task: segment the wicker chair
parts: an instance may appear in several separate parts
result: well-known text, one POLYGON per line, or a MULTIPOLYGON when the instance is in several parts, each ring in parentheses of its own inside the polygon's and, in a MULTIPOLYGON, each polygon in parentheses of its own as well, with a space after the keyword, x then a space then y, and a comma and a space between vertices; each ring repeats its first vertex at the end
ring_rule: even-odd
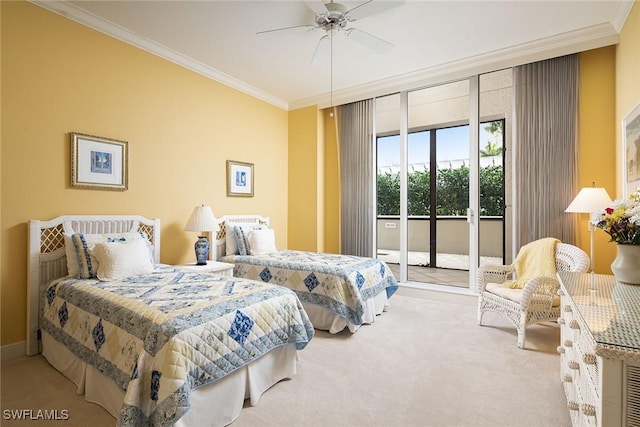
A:
MULTIPOLYGON (((500 286, 507 280, 511 279, 515 272, 515 265, 495 265, 487 264, 478 268, 477 273, 478 288, 479 292, 477 322, 481 325, 484 312, 493 311, 504 315, 516 325, 518 337, 518 348, 524 348, 525 338, 525 328, 533 324, 548 321, 556 321, 560 315, 560 306, 557 294, 559 283, 556 277, 537 277, 531 280, 521 289, 511 289, 500 286)), ((588 271, 590 262, 587 254, 579 248, 565 243, 557 243, 555 252, 556 266, 557 271, 567 271, 584 272, 588 271)))

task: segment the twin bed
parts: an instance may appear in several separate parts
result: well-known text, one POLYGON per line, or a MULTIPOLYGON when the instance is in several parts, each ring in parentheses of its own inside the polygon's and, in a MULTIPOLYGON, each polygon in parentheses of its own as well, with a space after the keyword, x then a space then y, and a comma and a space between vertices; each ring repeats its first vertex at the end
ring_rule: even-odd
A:
POLYGON ((34 355, 41 351, 47 361, 76 384, 78 393, 85 395, 86 400, 100 404, 117 419, 119 425, 219 426, 231 423, 239 414, 247 397, 255 405, 262 393, 278 381, 292 376, 296 373, 297 350, 304 348, 313 336, 314 330, 296 295, 286 288, 257 282, 189 271, 165 265, 154 265, 160 254, 160 222, 136 216, 62 216, 49 221, 29 221, 28 318, 27 354, 34 355), (101 281, 94 277, 80 279, 69 276, 65 248, 65 234, 79 242, 102 240, 94 245, 111 249, 111 258, 107 260, 80 243, 78 251, 80 276, 92 270, 98 275, 109 266, 110 281, 101 281), (153 271, 127 279, 117 277, 123 265, 130 265, 131 256, 153 271), (126 256, 127 260, 118 257, 118 251, 126 256))
POLYGON ((297 351, 303 349, 314 336, 314 327, 335 333, 347 328, 353 333, 388 307, 388 298, 397 290, 397 283, 385 263, 374 259, 290 251, 274 251, 273 230, 267 232, 273 242, 251 241, 250 229, 268 224, 268 219, 257 216, 226 217, 216 240, 218 259, 235 263, 233 278, 160 264, 160 221, 139 216, 61 216, 49 221, 31 220, 29 224, 27 355, 41 352, 48 362, 76 384, 77 390, 87 400, 101 405, 118 420, 118 425, 220 426, 230 424, 240 413, 246 399, 255 406, 263 392, 276 383, 296 374, 297 351), (245 252, 253 249, 254 255, 226 255, 227 225, 247 230, 245 252), (263 257, 255 252, 268 251, 263 257))
POLYGON ((343 255, 276 249, 274 232, 269 227, 269 218, 256 215, 228 215, 220 218, 220 228, 216 236, 215 251, 217 260, 234 264, 234 276, 285 286, 296 293, 316 329, 337 333, 347 328, 354 333, 361 325, 373 323, 376 317, 389 307, 388 300, 398 288, 397 282, 386 263, 377 259, 343 255))

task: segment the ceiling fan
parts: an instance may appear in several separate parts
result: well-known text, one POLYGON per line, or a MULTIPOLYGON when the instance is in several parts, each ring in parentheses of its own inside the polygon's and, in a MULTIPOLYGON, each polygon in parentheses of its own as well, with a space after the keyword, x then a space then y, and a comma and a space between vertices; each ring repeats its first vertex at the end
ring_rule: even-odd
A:
POLYGON ((356 6, 349 8, 342 4, 332 1, 325 3, 321 0, 304 2, 314 13, 314 22, 310 23, 256 32, 260 35, 283 31, 305 29, 309 31, 320 29, 325 31, 324 35, 320 38, 313 54, 311 62, 315 64, 331 46, 333 35, 340 33, 364 45, 381 53, 386 53, 393 47, 392 43, 360 29, 350 26, 354 21, 403 5, 405 0, 390 1, 386 0, 367 0, 356 6))

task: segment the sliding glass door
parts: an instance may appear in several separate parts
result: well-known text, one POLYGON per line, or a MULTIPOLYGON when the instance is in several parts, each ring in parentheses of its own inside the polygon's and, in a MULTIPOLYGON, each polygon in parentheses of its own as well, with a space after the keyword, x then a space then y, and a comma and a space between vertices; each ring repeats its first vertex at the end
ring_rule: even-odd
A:
POLYGON ((503 113, 489 114, 489 120, 481 120, 484 102, 495 102, 495 89, 506 82, 495 75, 490 78, 481 76, 437 86, 383 97, 376 100, 377 218, 377 256, 387 262, 401 281, 447 285, 466 288, 471 285, 470 274, 482 262, 503 262, 505 243, 504 220, 505 186, 504 159, 506 111, 510 106, 501 106, 503 113))
POLYGON ((467 287, 469 240, 469 230, 466 216, 469 203, 469 79, 408 92, 408 166, 407 170, 408 190, 408 249, 409 257, 407 277, 409 281, 451 285, 467 287))

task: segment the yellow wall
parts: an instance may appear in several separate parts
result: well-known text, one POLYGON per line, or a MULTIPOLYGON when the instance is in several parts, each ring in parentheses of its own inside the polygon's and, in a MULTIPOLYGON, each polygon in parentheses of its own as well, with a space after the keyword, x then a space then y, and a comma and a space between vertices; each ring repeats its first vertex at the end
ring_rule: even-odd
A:
POLYGON ((1 284, 1 345, 25 340, 27 225, 28 219, 48 219, 65 214, 135 214, 162 219, 162 263, 194 262, 195 233, 184 232, 183 228, 194 206, 203 203, 211 205, 216 215, 254 213, 270 216, 280 247, 286 247, 287 225, 287 166, 288 116, 287 112, 29 3, 2 1, 1 6, 1 182, 1 284), (70 187, 70 133, 74 131, 129 141, 129 190, 124 192, 74 189, 70 187), (227 159, 255 163, 255 198, 226 197, 226 163, 227 159))
MULTIPOLYGON (((3 256, 2 245, 2 236, 0 233, 0 309, 2 309, 3 291, 2 293, 1 281, 3 269, 2 254, 3 256)), ((2 143, 2 121, 0 120, 0 190, 2 189, 2 143)), ((4 230, 2 227, 3 223, 2 218, 2 198, 1 196, 2 192, 0 191, 0 230, 4 230)), ((2 45, 2 34, 1 30, 2 16, 2 7, 0 7, 0 48, 2 45)), ((3 322, 0 313, 0 345, 2 345, 2 326, 3 322)), ((0 75, 1 77, 2 63, 2 56, 0 53, 0 75)), ((0 99, 2 99, 2 85, 0 80, 0 99)), ((2 117, 2 102, 0 101, 0 114, 0 118, 2 117)), ((25 310, 26 313, 26 307, 25 310)))
POLYGON ((325 162, 324 189, 324 208, 324 239, 325 251, 329 253, 340 253, 340 218, 339 161, 337 131, 336 125, 337 121, 335 117, 329 115, 335 110, 333 108, 324 110, 325 136, 323 143, 325 162))
POLYGON ((622 163, 622 137, 621 124, 623 119, 634 106, 640 102, 640 1, 636 0, 620 34, 620 40, 616 48, 616 128, 617 161, 616 165, 617 187, 617 196, 621 198, 623 191, 622 178, 623 174, 622 163))
POLYGON ((325 232, 325 155, 324 142, 326 137, 325 132, 325 118, 322 111, 317 110, 318 131, 316 149, 317 163, 316 178, 317 182, 316 207, 317 216, 316 235, 316 252, 325 252, 325 240, 324 238, 325 232))
POLYGON ((313 106, 295 110, 289 112, 289 161, 288 194, 289 198, 288 211, 289 215, 288 244, 289 249, 308 251, 319 251, 318 235, 319 219, 319 188, 318 176, 324 172, 319 169, 323 161, 319 157, 319 138, 322 134, 321 129, 322 125, 317 107, 313 106))
MULTIPOLYGON (((615 45, 580 53, 579 114, 579 130, 580 188, 591 186, 593 182, 599 187, 604 187, 611 197, 615 199, 616 189, 615 158, 614 152, 616 123, 615 116, 615 45)), ((610 266, 615 256, 615 246, 608 244, 608 235, 597 228, 594 235, 594 247, 595 273, 611 274, 610 266)), ((578 245, 586 252, 590 253, 590 239, 588 228, 589 214, 580 214, 580 237, 578 245)))

